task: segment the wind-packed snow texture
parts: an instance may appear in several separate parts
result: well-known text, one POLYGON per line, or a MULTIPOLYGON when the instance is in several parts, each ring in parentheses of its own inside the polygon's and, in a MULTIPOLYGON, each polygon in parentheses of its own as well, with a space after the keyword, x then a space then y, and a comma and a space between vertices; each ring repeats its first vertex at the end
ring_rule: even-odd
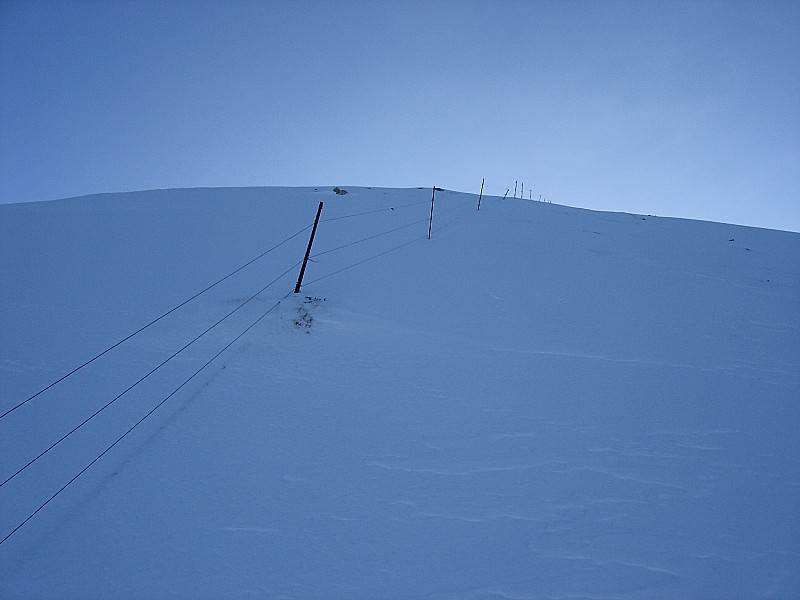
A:
POLYGON ((287 274, 0 488, 0 537, 4 537, 250 324, 267 315, 0 545, 0 597, 6 598, 611 599, 800 598, 800 234, 638 215, 595 212, 514 199, 485 198, 437 191, 431 239, 427 239, 431 189, 354 189, 338 196, 329 188, 201 189, 103 195, 52 202, 0 206, 1 411, 7 410, 231 271, 311 224, 319 200, 325 204, 301 295, 292 293, 310 229, 305 231, 0 420, 0 477, 2 481, 283 272, 287 274))

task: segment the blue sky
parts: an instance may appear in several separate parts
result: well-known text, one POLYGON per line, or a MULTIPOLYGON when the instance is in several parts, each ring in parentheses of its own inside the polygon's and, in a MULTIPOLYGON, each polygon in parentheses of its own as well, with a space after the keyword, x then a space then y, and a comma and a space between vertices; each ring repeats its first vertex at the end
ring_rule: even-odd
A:
POLYGON ((509 1, 341 2, 77 2, 2 1, 0 11, 0 202, 45 200, 93 193, 176 187, 274 185, 438 186, 477 193, 483 177, 490 193, 501 195, 520 180, 526 194, 573 206, 683 217, 800 231, 800 2, 513 2, 509 1))

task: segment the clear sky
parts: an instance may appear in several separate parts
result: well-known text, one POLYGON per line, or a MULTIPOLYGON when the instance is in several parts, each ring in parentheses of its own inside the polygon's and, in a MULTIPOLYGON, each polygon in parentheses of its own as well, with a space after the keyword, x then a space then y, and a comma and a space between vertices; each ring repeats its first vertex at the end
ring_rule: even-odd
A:
POLYGON ((36 201, 103 192, 175 187, 289 185, 438 186, 477 193, 483 177, 490 193, 499 195, 523 181, 526 195, 572 206, 684 217, 800 231, 800 2, 536 1, 215 1, 0 1, 0 6, 0 202, 36 201))

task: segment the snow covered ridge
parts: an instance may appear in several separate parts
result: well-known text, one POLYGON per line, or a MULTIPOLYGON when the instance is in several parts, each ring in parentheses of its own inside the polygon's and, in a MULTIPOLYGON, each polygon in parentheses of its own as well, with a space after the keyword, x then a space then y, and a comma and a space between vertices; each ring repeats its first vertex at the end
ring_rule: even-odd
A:
POLYGON ((478 197, 437 191, 430 241, 427 237, 432 189, 341 188, 328 187, 167 190, 0 206, 0 414, 230 273, 224 280, 0 419, 0 534, 0 539, 31 517, 0 545, 0 598, 797 598, 800 589, 800 234, 630 214, 594 212, 522 200, 478 197), (292 293, 318 202, 325 203, 300 295, 292 293), (31 518, 32 513, 103 452, 99 459, 31 518), (32 460, 96 412, 92 418, 38 459, 32 460), (157 406, 130 434, 111 444, 157 406))

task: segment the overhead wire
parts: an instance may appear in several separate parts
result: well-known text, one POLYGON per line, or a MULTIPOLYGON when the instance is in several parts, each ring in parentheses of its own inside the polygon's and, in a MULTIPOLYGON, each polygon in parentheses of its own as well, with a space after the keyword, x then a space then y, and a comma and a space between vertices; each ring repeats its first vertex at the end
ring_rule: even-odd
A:
POLYGON ((250 297, 198 335, 151 370, 127 388, 73 428, 50 446, 35 457, 0 484, 0 488, 5 485, 85 425, 122 397, 157 371, 193 344, 254 299, 272 285, 298 266, 301 262, 297 262, 250 297))
MULTIPOLYGON (((424 235, 361 260, 342 268, 305 283, 305 286, 311 285, 315 283, 360 265, 364 263, 380 257, 400 249, 423 239, 427 239, 428 235, 424 235)), ((366 241, 424 222, 429 221, 428 217, 366 238, 313 255, 312 258, 326 254, 366 241)), ((440 217, 456 210, 469 206, 465 204, 460 204, 435 214, 440 217)))
POLYGON ((392 211, 394 210, 429 202, 426 200, 424 201, 417 201, 415 202, 397 206, 367 211, 343 216, 321 219, 321 223, 347 219, 382 212, 392 211))
POLYGON ((66 379, 148 328, 213 288, 245 268, 296 237, 312 226, 308 225, 233 271, 218 280, 135 331, 59 378, 29 397, 0 414, 1 419, 66 379))
POLYGON ((369 261, 414 243, 423 239, 427 239, 427 235, 419 237, 405 243, 364 259, 345 267, 308 282, 304 284, 307 286, 317 282, 355 267, 369 261))
POLYGON ((218 357, 262 320, 280 304, 282 300, 279 300, 257 319, 234 338, 167 396, 157 404, 101 453, 90 462, 26 518, 0 540, 0 546, 27 523, 61 493, 118 444, 179 391, 218 357))
MULTIPOLYGON (((430 220, 429 216, 404 225, 381 232, 337 247, 313 254, 309 257, 312 259, 364 242, 419 224, 430 220)), ((436 214, 440 216, 467 205, 458 205, 436 214)), ((404 206, 409 206, 422 203, 429 204, 429 200, 413 203, 404 206)), ((365 215, 370 213, 361 213, 365 215)))
POLYGON ((367 241, 410 227, 429 220, 427 217, 426 218, 417 220, 411 223, 398 227, 373 235, 321 252, 311 255, 312 259, 321 256, 367 241))

